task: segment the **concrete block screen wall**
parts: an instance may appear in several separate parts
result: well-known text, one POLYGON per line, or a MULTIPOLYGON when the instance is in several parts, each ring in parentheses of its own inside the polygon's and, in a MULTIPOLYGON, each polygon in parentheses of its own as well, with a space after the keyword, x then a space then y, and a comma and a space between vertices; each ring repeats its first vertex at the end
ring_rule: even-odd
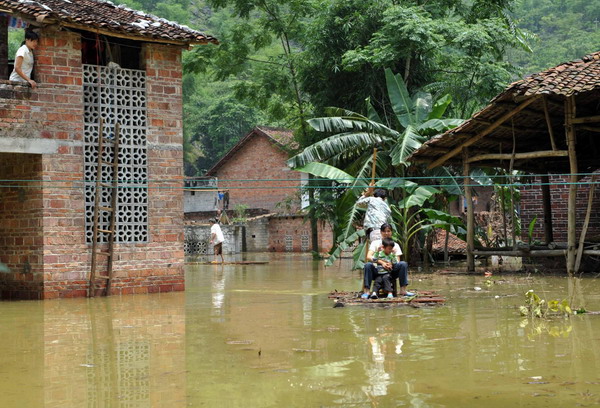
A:
MULTIPOLYGON (((41 185, 27 189, 25 194, 20 190, 11 188, 1 191, 0 224, 0 262, 10 265, 11 273, 0 273, 0 291, 3 299, 43 299, 86 295, 90 268, 90 245, 86 240, 84 180, 84 104, 81 35, 75 32, 48 30, 40 30, 41 39, 36 52, 36 78, 39 88, 33 89, 0 80, 0 170, 3 179, 26 180, 42 180, 41 185), (19 212, 23 207, 32 210, 27 226, 19 212)), ((160 292, 184 289, 183 264, 183 200, 181 189, 183 183, 181 47, 144 42, 140 47, 146 82, 146 110, 147 194, 147 238, 142 242, 117 243, 115 247, 113 294, 160 292)))

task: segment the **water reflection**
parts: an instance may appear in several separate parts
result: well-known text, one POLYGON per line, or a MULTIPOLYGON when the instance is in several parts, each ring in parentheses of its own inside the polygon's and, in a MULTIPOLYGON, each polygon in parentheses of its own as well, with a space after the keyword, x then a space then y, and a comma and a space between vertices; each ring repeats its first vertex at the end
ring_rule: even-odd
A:
POLYGON ((547 299, 561 299, 572 291, 571 305, 600 311, 600 283, 592 279, 572 281, 559 277, 531 278, 512 276, 494 277, 494 284, 484 285, 485 276, 413 275, 413 288, 438 290, 449 299, 442 307, 372 307, 350 306, 335 308, 325 294, 332 289, 357 290, 361 277, 344 266, 324 270, 307 256, 273 254, 268 265, 195 265, 188 267, 185 293, 39 302, 0 303, 0 336, 5 350, 0 356, 0 407, 265 407, 348 406, 365 407, 542 406, 600 405, 599 342, 600 319, 593 315, 547 320, 523 320, 518 313, 525 291, 532 289, 547 299))

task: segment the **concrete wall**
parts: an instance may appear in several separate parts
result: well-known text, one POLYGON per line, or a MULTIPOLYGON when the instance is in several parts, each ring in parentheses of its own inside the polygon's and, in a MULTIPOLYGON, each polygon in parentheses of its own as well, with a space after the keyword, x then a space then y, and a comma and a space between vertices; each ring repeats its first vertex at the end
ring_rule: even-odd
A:
MULTIPOLYGON (((186 255, 213 255, 213 246, 209 243, 211 234, 210 232, 211 224, 200 224, 198 225, 189 225, 185 226, 185 249, 186 255)), ((223 254, 236 254, 243 252, 244 231, 244 227, 240 225, 221 225, 225 240, 223 244, 223 254)))
POLYGON ((269 250, 269 216, 260 216, 248 221, 246 225, 246 248, 248 252, 264 252, 269 250))
POLYGON ((188 191, 184 191, 184 213, 206 212, 211 211, 215 212, 215 200, 217 197, 217 191, 196 191, 192 192, 188 191))
MULTIPOLYGON (((544 242, 544 220, 542 191, 540 185, 542 179, 536 178, 531 183, 524 185, 521 189, 521 203, 522 237, 523 241, 528 241, 528 225, 537 216, 533 235, 533 239, 544 242)), ((552 176, 550 180, 550 186, 553 232, 554 242, 567 243, 567 218, 569 183, 568 177, 552 176)), ((590 221, 587 234, 587 240, 600 241, 600 204, 600 188, 596 185, 590 221)), ((578 189, 577 198, 577 236, 578 240, 584 222, 589 194, 589 185, 581 184, 578 189)), ((580 183, 590 182, 590 176, 580 179, 580 183)))
MULTIPOLYGON (((28 166, 0 170, 18 179, 43 178, 44 189, 32 193, 31 200, 39 216, 30 221, 44 232, 28 249, 20 248, 12 236, 0 248, 0 262, 10 262, 14 271, 12 275, 4 275, 0 281, 0 292, 3 299, 72 297, 86 295, 90 266, 90 247, 85 238, 85 215, 83 141, 83 78, 80 37, 78 33, 48 30, 41 31, 41 39, 36 52, 36 80, 40 86, 35 89, 0 80, 0 152, 4 152, 3 163, 22 162, 23 154, 5 155, 9 153, 29 153, 40 154, 28 166), (43 284, 24 290, 23 277, 17 273, 26 269, 28 261, 33 273, 27 279, 39 280, 40 272, 43 284), (25 256, 25 250, 33 254, 25 256)), ((184 289, 183 212, 183 197, 180 190, 183 180, 181 73, 181 48, 167 45, 143 44, 146 72, 147 144, 148 178, 154 181, 148 188, 148 223, 149 239, 147 243, 116 244, 115 251, 113 294, 158 292, 184 289)), ((20 207, 18 192, 2 192, 10 196, 0 212, 0 226, 20 207)))
MULTIPOLYGON (((223 249, 225 254, 230 254, 243 252, 245 247, 245 252, 308 252, 312 251, 309 221, 304 222, 304 217, 299 215, 278 216, 274 215, 268 215, 249 220, 244 226, 234 225, 221 225, 225 238, 223 249)), ((212 254, 212 248, 208 243, 210 239, 210 224, 199 224, 197 225, 186 225, 185 230, 185 241, 186 254, 190 255, 199 254, 212 254)), ((328 252, 333 244, 333 233, 327 224, 319 223, 319 246, 321 252, 328 252)))

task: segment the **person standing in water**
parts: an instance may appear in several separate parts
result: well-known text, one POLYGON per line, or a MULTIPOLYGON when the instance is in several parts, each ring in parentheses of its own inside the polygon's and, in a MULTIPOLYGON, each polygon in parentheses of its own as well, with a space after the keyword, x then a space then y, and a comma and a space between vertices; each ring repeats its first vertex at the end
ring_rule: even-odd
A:
POLYGON ((224 241, 224 235, 220 227, 218 218, 215 218, 212 226, 211 227, 211 236, 210 243, 214 245, 214 259, 213 263, 218 263, 217 256, 220 256, 221 260, 221 263, 224 263, 222 245, 224 241))

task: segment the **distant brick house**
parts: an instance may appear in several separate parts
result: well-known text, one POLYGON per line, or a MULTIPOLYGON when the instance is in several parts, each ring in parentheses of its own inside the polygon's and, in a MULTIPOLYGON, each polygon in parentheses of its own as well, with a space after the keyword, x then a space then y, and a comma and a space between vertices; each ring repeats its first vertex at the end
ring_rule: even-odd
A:
MULTIPOLYGON (((121 294, 184 290, 183 217, 181 188, 183 181, 181 51, 191 45, 217 41, 213 38, 174 23, 101 0, 40 0, 34 1, 0 0, 0 64, 3 68, 0 84, 0 179, 4 180, 0 189, 0 262, 7 264, 11 272, 0 274, 0 295, 2 299, 38 299, 85 296, 89 285, 89 279, 99 123, 102 117, 105 136, 113 136, 117 122, 121 127, 121 140, 117 219, 112 293, 121 294), (41 38, 35 53, 34 77, 38 84, 36 90, 8 80, 7 25, 11 18, 19 18, 38 32, 41 38)), ((101 197, 101 203, 107 203, 109 192, 101 197)), ((113 153, 109 148, 105 153, 108 160, 113 153)))
MULTIPOLYGON (((298 193, 298 188, 302 182, 302 173, 292 171, 286 164, 290 152, 298 148, 291 130, 287 129, 258 126, 253 129, 233 147, 212 167, 207 171, 206 176, 217 177, 219 190, 227 190, 229 194, 229 207, 233 208, 237 203, 247 205, 249 209, 256 210, 276 211, 278 203, 288 200, 293 200, 298 193)), ((295 205, 300 205, 297 199, 295 205)))
MULTIPOLYGON (((250 222, 246 230, 246 248, 250 251, 307 252, 312 248, 310 224, 298 210, 307 205, 300 196, 300 187, 306 182, 306 176, 302 173, 291 170, 286 164, 290 153, 298 148, 291 130, 287 129, 258 126, 244 137, 211 168, 207 171, 206 176, 217 177, 219 190, 229 192, 229 209, 233 209, 237 203, 247 205, 250 213, 272 214, 255 222, 250 222)), ((333 245, 332 232, 328 225, 319 222, 319 247, 321 251, 328 251, 333 245)))

